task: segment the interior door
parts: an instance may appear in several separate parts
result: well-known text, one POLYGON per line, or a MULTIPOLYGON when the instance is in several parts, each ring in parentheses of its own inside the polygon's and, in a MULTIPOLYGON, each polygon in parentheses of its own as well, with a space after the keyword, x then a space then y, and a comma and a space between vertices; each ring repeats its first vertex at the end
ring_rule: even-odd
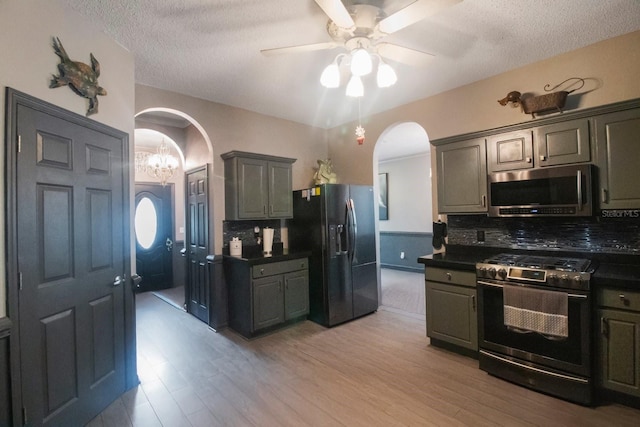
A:
POLYGON ((172 261, 173 239, 172 202, 171 187, 154 184, 136 184, 135 208, 136 262, 136 273, 143 278, 136 291, 142 292, 170 288, 173 284, 173 272, 172 261))
POLYGON ((16 282, 18 311, 17 322, 19 372, 13 372, 20 378, 23 419, 21 424, 39 426, 84 425, 125 391, 125 318, 124 314, 125 276, 128 266, 127 188, 128 172, 124 166, 128 160, 126 134, 52 106, 45 107, 36 101, 12 106, 11 119, 16 135, 17 154, 7 154, 15 163, 8 163, 10 179, 16 186, 7 190, 11 193, 9 219, 9 278, 11 285, 16 282))
POLYGON ((186 288, 187 298, 187 311, 204 322, 209 323, 210 294, 208 266, 207 261, 209 236, 208 219, 208 173, 207 166, 187 172, 186 187, 186 201, 187 205, 185 246, 187 261, 187 284, 186 288))

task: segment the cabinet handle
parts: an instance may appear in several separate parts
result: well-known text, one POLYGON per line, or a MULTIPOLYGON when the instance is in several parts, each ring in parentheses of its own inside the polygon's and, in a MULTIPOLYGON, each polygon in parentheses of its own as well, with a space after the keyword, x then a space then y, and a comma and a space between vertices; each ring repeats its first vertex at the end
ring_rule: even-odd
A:
POLYGON ((603 336, 608 337, 608 330, 607 319, 603 317, 601 317, 600 322, 600 331, 603 336))
POLYGON ((483 195, 482 198, 482 207, 486 207, 487 206, 486 201, 486 195, 483 195))
POLYGON ((267 209, 266 205, 263 205, 263 213, 266 214, 267 214, 267 209))
POLYGON ((263 275, 264 275, 264 270, 262 267, 260 270, 260 274, 263 275))
POLYGON ((623 294, 619 294, 619 296, 618 296, 620 300, 623 304, 624 305, 628 305, 630 304, 630 300, 626 298, 627 297, 623 294))
POLYGON ((472 308, 475 313, 476 310, 476 299, 475 295, 472 295, 471 298, 472 304, 472 308))
POLYGON ((606 188, 602 188, 602 193, 601 197, 602 203, 607 203, 608 199, 608 192, 606 188))
POLYGON ((531 163, 532 160, 531 157, 526 157, 525 160, 526 163, 531 163))
POLYGON ((546 156, 544 155, 540 155, 539 158, 540 156, 540 161, 544 161, 546 160, 546 156))
POLYGON ((446 275, 447 279, 450 281, 452 280, 452 276, 451 273, 447 272, 446 275))

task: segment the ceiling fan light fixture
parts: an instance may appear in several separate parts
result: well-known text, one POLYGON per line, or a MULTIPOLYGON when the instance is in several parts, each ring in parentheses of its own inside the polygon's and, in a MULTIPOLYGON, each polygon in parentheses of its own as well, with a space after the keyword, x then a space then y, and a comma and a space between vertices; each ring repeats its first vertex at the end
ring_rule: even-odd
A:
POLYGON ((397 76, 395 72, 391 66, 382 61, 380 61, 377 72, 377 83, 378 87, 382 88, 389 87, 393 85, 397 82, 397 76))
POLYGON ((327 66, 323 71, 320 78, 320 81, 323 86, 327 88, 335 88, 339 87, 340 83, 340 73, 337 61, 335 61, 327 66))
POLYGON ((351 73, 356 76, 363 76, 371 73, 372 69, 372 60, 371 56, 367 50, 363 48, 357 48, 352 51, 351 56, 351 73))
POLYGON ((346 88, 346 95, 352 97, 362 97, 364 94, 364 87, 361 79, 358 75, 353 75, 349 81, 346 88))

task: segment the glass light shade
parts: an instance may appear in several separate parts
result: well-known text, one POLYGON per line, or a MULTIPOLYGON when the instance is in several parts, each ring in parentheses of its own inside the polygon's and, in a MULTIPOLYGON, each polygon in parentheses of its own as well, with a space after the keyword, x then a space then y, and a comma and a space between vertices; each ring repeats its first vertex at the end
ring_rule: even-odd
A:
POLYGON ((362 97, 364 94, 364 89, 362 81, 360 77, 354 74, 347 85, 346 90, 346 95, 352 97, 362 97))
POLYGON ((372 60, 371 56, 365 49, 361 48, 357 48, 352 51, 351 58, 351 64, 350 68, 353 75, 358 76, 363 76, 369 74, 372 70, 372 60))
POLYGON ((380 62, 377 73, 377 85, 382 88, 391 86, 397 82, 397 76, 395 72, 391 66, 383 62, 380 62))
POLYGON ((326 67, 323 71, 321 75, 320 81, 323 86, 327 88, 335 88, 339 87, 340 83, 340 73, 338 65, 335 61, 326 67))

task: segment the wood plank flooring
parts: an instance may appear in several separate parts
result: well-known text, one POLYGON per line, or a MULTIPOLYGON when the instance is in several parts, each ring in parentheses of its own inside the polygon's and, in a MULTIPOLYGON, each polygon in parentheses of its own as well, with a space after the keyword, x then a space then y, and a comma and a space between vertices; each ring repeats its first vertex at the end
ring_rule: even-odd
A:
POLYGON ((126 393, 90 423, 91 427, 110 426, 469 426, 638 426, 640 410, 618 405, 606 405, 595 408, 586 408, 517 386, 493 377, 478 369, 477 361, 429 346, 424 319, 414 315, 384 309, 358 320, 329 329, 308 321, 248 342, 228 329, 216 334, 195 318, 147 293, 137 295, 138 367, 141 385, 126 393))

